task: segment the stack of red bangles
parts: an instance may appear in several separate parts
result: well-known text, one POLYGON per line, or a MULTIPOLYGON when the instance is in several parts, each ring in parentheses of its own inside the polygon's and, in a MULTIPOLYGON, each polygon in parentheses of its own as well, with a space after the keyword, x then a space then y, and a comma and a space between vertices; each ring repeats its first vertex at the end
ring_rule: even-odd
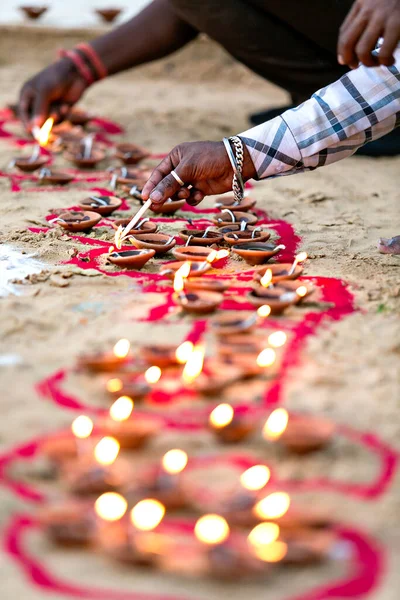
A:
POLYGON ((85 80, 88 86, 99 80, 103 79, 108 75, 107 70, 97 53, 88 43, 81 43, 71 50, 59 50, 59 57, 70 59, 83 79, 85 80))

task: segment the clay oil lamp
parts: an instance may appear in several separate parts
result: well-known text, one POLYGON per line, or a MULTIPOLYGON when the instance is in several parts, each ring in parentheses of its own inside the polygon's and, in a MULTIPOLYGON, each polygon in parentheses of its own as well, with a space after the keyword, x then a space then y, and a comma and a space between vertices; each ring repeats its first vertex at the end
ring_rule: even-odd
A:
POLYGON ((42 5, 44 6, 38 6, 24 5, 19 7, 29 19, 33 20, 37 20, 38 19, 48 10, 48 6, 42 5))
POLYGON ((62 186, 67 184, 74 180, 75 176, 71 174, 65 173, 58 171, 54 171, 48 168, 43 168, 39 174, 38 180, 41 185, 47 185, 62 186))
POLYGON ((151 390, 150 386, 146 383, 136 378, 133 378, 121 375, 122 376, 110 378, 106 383, 106 390, 114 400, 122 396, 126 396, 132 400, 139 400, 145 397, 151 390))
POLYGON ((337 537, 333 531, 319 531, 307 529, 303 530, 298 530, 286 530, 281 534, 282 541, 286 546, 286 552, 282 559, 282 564, 295 565, 307 565, 319 563, 329 558, 337 541, 337 537))
MULTIPOLYGON (((211 323, 212 331, 218 336, 224 337, 225 335, 238 334, 244 333, 252 330, 260 321, 256 312, 252 313, 241 313, 226 313, 216 317, 211 323)), ((186 284, 186 288, 188 288, 187 283, 186 284)))
POLYGON ((123 449, 135 449, 143 447, 159 430, 159 424, 155 419, 143 417, 137 418, 131 418, 134 405, 133 400, 127 396, 120 396, 113 404, 110 409, 108 416, 98 421, 99 428, 104 435, 114 437, 123 449))
POLYGON ((87 210, 91 211, 96 212, 103 216, 108 216, 111 214, 121 206, 122 202, 121 198, 106 196, 99 196, 93 195, 82 201, 77 205, 83 210, 87 210))
POLYGON ((237 223, 239 224, 243 222, 249 225, 253 225, 258 222, 258 217, 252 213, 244 212, 233 212, 228 209, 224 209, 221 211, 221 215, 215 217, 211 219, 213 223, 219 227, 223 227, 230 223, 237 223))
MULTIPOLYGON (((114 189, 118 185, 128 186, 126 190, 127 193, 133 192, 132 187, 134 186, 138 186, 145 183, 147 179, 144 171, 138 168, 133 169, 129 169, 126 167, 122 167, 119 169, 114 171, 111 178, 110 183, 111 189, 114 189)), ((140 193, 138 197, 140 200, 140 193)), ((141 190, 138 189, 139 193, 141 190)), ((133 193, 130 195, 134 195, 133 193)))
POLYGON ((190 263, 183 263, 182 267, 175 273, 174 282, 174 301, 186 312, 194 314, 208 314, 215 311, 223 301, 223 295, 217 292, 203 291, 198 290, 186 293, 184 290, 184 279, 189 275, 190 263))
POLYGON ((139 146, 131 143, 121 143, 116 145, 116 151, 115 156, 120 160, 126 165, 134 165, 138 163, 149 156, 149 152, 148 152, 139 146))
POLYGON ((15 158, 12 162, 10 166, 15 166, 21 171, 30 173, 35 171, 43 167, 50 161, 49 157, 45 156, 40 156, 40 146, 35 145, 32 153, 30 156, 22 157, 15 158))
POLYGON ((332 442, 336 429, 334 424, 322 418, 311 416, 300 415, 296 416, 289 416, 288 412, 282 408, 278 408, 271 413, 264 426, 262 432, 264 439, 268 440, 274 443, 278 443, 291 452, 298 454, 304 454, 319 450, 327 446, 332 442))
POLYGON ((211 263, 212 261, 206 260, 211 256, 209 255, 215 256, 215 252, 213 249, 201 246, 181 246, 174 249, 173 252, 174 256, 179 260, 184 261, 193 261, 204 262, 206 261, 211 263))
POLYGON ((107 372, 120 370, 127 365, 131 358, 130 351, 131 347, 130 342, 126 339, 121 338, 114 346, 112 352, 105 352, 88 355, 84 355, 79 358, 79 367, 94 372, 107 372))
POLYGON ((272 273, 272 284, 277 283, 281 281, 297 279, 303 272, 303 267, 299 263, 307 259, 307 253, 303 252, 296 256, 294 261, 292 264, 288 263, 281 263, 259 268, 254 276, 254 280, 259 282, 268 269, 270 268, 272 273))
POLYGON ((87 231, 99 223, 102 218, 102 216, 96 212, 90 211, 78 211, 70 210, 62 213, 55 219, 51 222, 57 222, 58 225, 64 229, 71 232, 80 232, 87 231))
POLYGON ((182 208, 185 205, 186 201, 185 199, 169 199, 161 205, 152 205, 151 209, 153 213, 158 214, 175 214, 177 210, 182 208))
POLYGON ((333 524, 333 520, 330 512, 317 506, 311 505, 303 506, 296 504, 286 492, 275 491, 265 496, 262 496, 254 505, 252 511, 252 515, 248 522, 250 525, 252 517, 254 523, 261 521, 272 521, 278 523, 282 530, 290 530, 302 528, 321 529, 331 528, 333 524))
POLYGON ((176 355, 176 350, 177 350, 175 345, 147 345, 141 347, 140 352, 143 358, 148 364, 163 368, 179 364, 176 355))
POLYGON ((96 525, 96 520, 90 506, 85 502, 72 500, 68 502, 47 506, 38 513, 37 518, 46 535, 53 543, 64 546, 71 547, 87 546, 91 545, 95 537, 96 525))
MULTIPOLYGON (((157 223, 152 222, 147 218, 141 220, 130 233, 133 235, 144 233, 156 233, 158 229, 157 223)), ((124 218, 118 219, 112 223, 112 226, 116 231, 120 226, 124 228, 128 225, 131 220, 131 217, 124 218)))
POLYGON ((270 470, 266 465, 258 464, 249 468, 241 474, 240 479, 241 488, 226 499, 221 507, 221 512, 230 524, 237 525, 243 527, 253 526, 258 521, 252 512, 261 492, 266 486, 270 480, 271 476, 270 470))
POLYGON ((93 431, 93 421, 88 417, 84 415, 79 415, 73 422, 71 428, 72 436, 58 436, 44 441, 41 445, 41 453, 53 464, 58 466, 65 462, 73 460, 78 456, 82 456, 91 452, 92 444, 91 436, 93 431))
POLYGON ((276 245, 265 242, 251 241, 249 242, 245 242, 232 246, 232 251, 246 261, 250 266, 259 265, 268 262, 270 258, 278 254, 281 250, 285 249, 285 245, 276 245))
POLYGON ((259 351, 256 344, 249 344, 249 346, 244 344, 242 345, 238 345, 238 352, 232 352, 232 349, 227 346, 220 347, 220 351, 228 348, 229 353, 225 356, 227 362, 241 368, 243 372, 247 377, 251 377, 259 375, 267 371, 270 376, 271 372, 271 368, 274 364, 276 360, 276 353, 274 349, 270 348, 264 348, 263 350, 259 351))
POLYGON ((210 430, 214 433, 218 440, 224 443, 238 443, 249 437, 254 431, 254 424, 243 416, 236 415, 232 405, 225 403, 223 403, 214 408, 209 417, 209 424, 210 430))
POLYGON ((93 149, 93 136, 90 135, 84 138, 81 142, 79 150, 73 151, 69 151, 65 153, 65 158, 76 165, 76 167, 90 169, 96 167, 99 163, 105 159, 106 155, 103 150, 93 149))
POLYGON ((223 239, 223 235, 216 231, 214 231, 209 227, 206 229, 202 229, 198 230, 194 229, 185 229, 180 231, 179 235, 185 242, 187 247, 189 245, 200 246, 207 246, 220 243, 223 239))
POLYGON ((233 212, 246 212, 252 209, 256 204, 256 200, 249 197, 245 197, 239 202, 236 201, 233 195, 222 197, 217 198, 215 205, 216 208, 225 208, 230 210, 233 212))
POLYGON ((223 238, 226 243, 230 246, 236 246, 245 243, 254 241, 257 242, 266 242, 270 237, 270 233, 259 228, 252 228, 252 231, 247 230, 234 232, 235 231, 224 234, 223 238))
POLYGON ((76 108, 72 108, 69 112, 67 116, 67 120, 74 126, 85 126, 93 118, 91 114, 81 109, 76 108))
POLYGON ((227 387, 235 383, 241 379, 243 375, 243 371, 239 368, 233 365, 227 365, 218 360, 214 360, 207 365, 206 370, 202 371, 201 373, 192 384, 192 388, 197 392, 204 395, 212 396, 220 393, 227 387))
POLYGON ((282 280, 279 284, 281 288, 285 289, 287 293, 294 293, 297 295, 299 304, 306 298, 312 295, 316 290, 314 286, 310 282, 298 281, 282 280))
MULTIPOLYGON (((190 264, 185 261, 176 261, 162 265, 160 268, 160 275, 165 275, 173 279, 176 273, 184 264, 190 264)), ((211 265, 207 262, 191 262, 188 277, 196 278, 202 275, 211 269, 211 265)))
POLYGON ((134 250, 114 250, 107 255, 107 261, 119 267, 129 269, 140 270, 149 260, 155 256, 156 252, 154 249, 136 249, 134 250))
POLYGON ((157 257, 158 256, 162 256, 168 252, 176 245, 176 241, 174 236, 169 236, 165 234, 159 233, 149 234, 145 233, 141 233, 129 237, 130 242, 138 249, 154 250, 157 257))
POLYGON ((103 21, 107 23, 111 23, 116 20, 117 17, 121 14, 122 10, 121 8, 106 8, 102 9, 95 9, 96 14, 100 16, 103 21))
POLYGON ((207 571, 214 577, 224 580, 237 580, 242 573, 244 567, 243 560, 230 542, 231 531, 228 524, 222 516, 217 514, 206 514, 199 518, 195 524, 194 533, 196 539, 203 547, 207 561, 207 571))
POLYGON ((237 233, 246 231, 246 232, 251 234, 255 230, 260 231, 260 227, 250 225, 245 221, 239 222, 241 223, 234 222, 220 226, 218 227, 218 231, 223 235, 233 232, 237 233))
POLYGON ((268 269, 258 283, 253 285, 253 289, 247 296, 250 302, 262 310, 264 305, 268 305, 272 314, 280 314, 287 308, 292 305, 297 304, 300 300, 300 296, 295 292, 289 291, 280 284, 274 285, 272 283, 272 273, 271 269, 268 269))
POLYGON ((185 290, 192 291, 203 290, 216 292, 220 293, 224 293, 230 286, 229 281, 226 281, 208 278, 195 278, 191 279, 185 279, 185 290))

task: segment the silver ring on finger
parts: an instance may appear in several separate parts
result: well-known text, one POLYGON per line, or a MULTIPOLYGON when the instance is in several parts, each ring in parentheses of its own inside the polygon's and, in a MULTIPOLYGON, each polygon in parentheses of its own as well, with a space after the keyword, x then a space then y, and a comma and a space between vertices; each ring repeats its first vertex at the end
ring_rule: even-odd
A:
POLYGON ((180 186, 184 186, 185 185, 184 183, 175 171, 176 170, 172 170, 171 173, 171 174, 174 178, 179 184, 180 186))

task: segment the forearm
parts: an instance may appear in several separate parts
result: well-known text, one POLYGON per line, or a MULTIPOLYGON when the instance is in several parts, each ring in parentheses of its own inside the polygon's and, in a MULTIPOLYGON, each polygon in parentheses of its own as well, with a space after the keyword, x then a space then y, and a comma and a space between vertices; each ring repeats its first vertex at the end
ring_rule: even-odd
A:
POLYGON ((198 32, 176 15, 167 0, 155 0, 131 20, 112 31, 94 40, 91 44, 101 59, 109 74, 113 74, 166 56, 182 47, 197 36, 198 32))

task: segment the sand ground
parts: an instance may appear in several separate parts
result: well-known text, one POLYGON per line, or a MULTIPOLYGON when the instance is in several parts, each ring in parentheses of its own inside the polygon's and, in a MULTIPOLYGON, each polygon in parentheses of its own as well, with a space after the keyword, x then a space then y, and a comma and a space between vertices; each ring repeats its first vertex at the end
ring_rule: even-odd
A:
MULTIPOLYGON (((256 194, 259 204, 274 218, 284 218, 293 223, 310 258, 307 274, 342 278, 349 282, 360 311, 322 330, 304 347, 302 365, 291 373, 286 393, 289 408, 308 409, 364 431, 372 431, 399 452, 400 350, 400 257, 381 255, 376 250, 377 238, 400 234, 400 159, 352 159, 311 173, 257 184, 256 194)), ((128 319, 142 309, 130 279, 73 274, 67 288, 54 287, 49 280, 34 285, 37 295, 0 299, 0 353, 19 353, 24 363, 17 367, 0 367, 1 408, 0 443, 2 449, 71 422, 72 415, 38 399, 33 384, 62 366, 71 365, 84 347, 108 343, 123 335, 139 342, 144 337, 161 342, 166 335, 162 325, 134 324, 128 319)), ((241 67, 208 41, 201 41, 165 61, 105 81, 91 90, 82 104, 98 114, 121 122, 126 129, 126 138, 162 153, 182 140, 213 139, 247 128, 246 115, 253 110, 285 100, 284 94, 241 67)), ((72 244, 61 244, 55 239, 40 240, 23 231, 28 224, 41 222, 50 209, 73 204, 79 192, 11 193, 7 179, 0 179, 1 241, 32 252, 51 266, 67 258, 72 244)), ((400 495, 398 474, 384 497, 364 503, 334 495, 329 498, 339 518, 360 526, 382 543, 386 550, 385 573, 377 590, 370 596, 374 600, 397 600, 399 587, 400 529, 398 522, 400 495)), ((74 45, 85 34, 4 29, 0 36, 0 106, 15 100, 22 81, 52 60, 57 47, 74 45)), ((282 459, 282 473, 324 474, 356 481, 369 481, 378 467, 366 451, 355 448, 329 453, 324 457, 308 459, 301 465, 282 459)), ((72 575, 75 581, 91 583, 95 573, 97 584, 125 588, 130 586, 129 573, 104 565, 99 573, 97 558, 53 552, 39 539, 32 539, 32 551, 46 556, 60 576, 72 575), (84 563, 86 573, 76 571, 84 563)), ((0 566, 2 597, 34 600, 44 595, 26 582, 8 556, 2 555, 0 566)), ((184 583, 136 574, 140 589, 192 593, 195 598, 220 598, 223 588, 184 583)), ((263 597, 279 600, 324 579, 325 571, 316 570, 263 590, 263 597)), ((0 488, 0 521, 4 524, 14 510, 28 508, 0 488)), ((231 597, 239 599, 261 590, 252 587, 231 589, 231 597)), ((12 153, 9 144, 0 142, 0 165, 6 165, 12 153)), ((187 326, 181 324, 172 334, 178 342, 187 326)))

